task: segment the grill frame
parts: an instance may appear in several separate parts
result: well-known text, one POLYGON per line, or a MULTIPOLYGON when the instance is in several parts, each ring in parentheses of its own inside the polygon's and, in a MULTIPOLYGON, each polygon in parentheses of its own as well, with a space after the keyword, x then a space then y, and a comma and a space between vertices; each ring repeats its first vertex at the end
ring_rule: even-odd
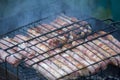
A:
MULTIPOLYGON (((90 42, 97 39, 101 37, 103 37, 107 35, 111 34, 115 32, 118 32, 118 28, 116 27, 117 25, 116 24, 112 22, 110 25, 106 24, 105 25, 109 26, 104 28, 105 29, 98 29, 99 32, 100 30, 104 30, 112 28, 113 30, 114 31, 109 30, 111 31, 106 34, 101 36, 100 36, 88 41, 86 41, 82 43, 78 44, 78 46, 81 45, 86 44, 84 43, 90 42)), ((40 20, 39 20, 35 22, 29 24, 25 26, 19 28, 15 30, 2 35, 1 34, 2 37, 7 36, 8 36, 12 33, 13 35, 14 31, 16 32, 18 29, 18 31, 23 28, 29 29, 27 28, 30 27, 30 28, 35 26, 37 22, 38 23, 40 23, 38 22, 44 19, 42 19, 40 20), (29 27, 26 27, 27 26, 29 27)), ((74 24, 76 24, 80 22, 79 20, 78 22, 76 22, 72 24, 65 26, 64 26, 60 28, 46 33, 42 35, 38 36, 26 41, 24 41, 21 43, 20 44, 31 41, 32 40, 40 37, 41 36, 46 36, 44 35, 49 34, 55 31, 59 30, 63 28, 65 28, 74 24)), ((63 54, 62 53, 61 51, 60 53, 58 53, 53 56, 49 57, 37 62, 37 63, 34 63, 33 65, 43 61, 55 56, 59 54, 63 54)), ((18 43, 17 45, 15 45, 4 50, 5 51, 9 50, 10 49, 19 45, 18 43)), ((24 64, 24 61, 20 63, 19 66, 18 68, 17 66, 17 70, 20 66, 21 68, 24 64)), ((98 20, 94 18, 90 18, 88 19, 82 20, 80 21, 85 21, 91 19, 98 20)), ((101 23, 104 23, 104 21, 113 21, 110 19, 105 20, 101 21, 101 23)), ((97 31, 95 32, 94 32, 86 36, 86 37, 93 34, 97 32, 97 31)), ((6 71, 8 70, 7 67, 7 63, 5 63, 6 71)), ((60 79, 64 77, 70 75, 68 74, 59 78, 60 79)), ((64 52, 68 50, 71 50, 73 48, 69 48, 66 50, 62 52, 64 52)), ((97 62, 93 64, 88 65, 90 66, 94 66, 92 65, 99 63, 97 62)), ((19 76, 19 70, 17 73, 17 76, 19 76)), ((120 55, 120 54, 116 54, 118 55, 113 55, 116 56, 120 55)), ((111 55, 109 58, 106 59, 108 59, 112 57, 111 55)), ((11 54, 6 57, 6 58, 11 55, 11 54)), ((105 60, 102 60, 99 62, 103 61, 105 60)), ((72 47, 74 48, 77 46, 72 47)), ((6 74, 7 76, 7 71, 6 74)))

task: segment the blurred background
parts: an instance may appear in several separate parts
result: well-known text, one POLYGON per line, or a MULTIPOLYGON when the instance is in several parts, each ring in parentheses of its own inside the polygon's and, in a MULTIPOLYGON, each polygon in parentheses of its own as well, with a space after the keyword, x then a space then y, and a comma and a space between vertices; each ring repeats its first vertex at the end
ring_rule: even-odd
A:
POLYGON ((117 21, 119 21, 120 19, 120 8, 119 3, 120 5, 120 0, 0 0, 0 34, 6 33, 7 32, 16 28, 24 25, 39 19, 53 14, 59 13, 63 13, 77 17, 81 17, 80 16, 87 18, 88 17, 94 17, 100 19, 104 19, 111 18, 117 21))

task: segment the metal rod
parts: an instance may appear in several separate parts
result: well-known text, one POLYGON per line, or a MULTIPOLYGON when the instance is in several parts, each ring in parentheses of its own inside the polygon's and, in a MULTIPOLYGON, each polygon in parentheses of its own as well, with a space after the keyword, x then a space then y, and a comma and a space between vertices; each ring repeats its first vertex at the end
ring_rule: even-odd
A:
MULTIPOLYGON (((73 72, 63 76, 57 79, 58 80, 64 78, 66 76, 68 76, 73 73, 77 71, 81 70, 90 66, 98 63, 102 61, 97 61, 99 62, 96 62, 85 67, 74 71, 73 72)), ((104 61, 110 59, 111 57, 115 57, 119 55, 114 55, 109 57, 108 57, 103 60, 104 61)))

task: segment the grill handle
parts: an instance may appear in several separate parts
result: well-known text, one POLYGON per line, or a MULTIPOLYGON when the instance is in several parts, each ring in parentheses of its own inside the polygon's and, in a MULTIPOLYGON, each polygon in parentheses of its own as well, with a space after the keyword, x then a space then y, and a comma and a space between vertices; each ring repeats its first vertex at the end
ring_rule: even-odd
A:
POLYGON ((112 22, 111 25, 120 25, 120 21, 115 21, 117 22, 112 22))
POLYGON ((110 25, 116 26, 117 29, 120 30, 120 21, 115 21, 117 22, 112 22, 110 25))
POLYGON ((102 21, 105 22, 109 23, 109 25, 112 25, 118 27, 119 31, 120 29, 120 21, 115 21, 112 19, 106 19, 102 21))

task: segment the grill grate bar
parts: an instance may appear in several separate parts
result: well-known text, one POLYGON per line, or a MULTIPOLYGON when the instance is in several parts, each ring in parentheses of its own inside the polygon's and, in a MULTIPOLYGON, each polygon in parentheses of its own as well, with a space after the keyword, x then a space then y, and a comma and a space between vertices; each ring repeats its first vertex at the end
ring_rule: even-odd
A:
POLYGON ((72 25, 80 22, 80 21, 76 22, 75 22, 66 26, 64 26, 62 27, 51 31, 40 35, 36 37, 30 39, 26 41, 19 43, 18 44, 13 46, 6 49, 4 50, 6 51, 14 47, 23 43, 28 42, 42 36, 49 34, 58 30, 60 30, 64 28, 72 25))
MULTIPOLYGON (((91 64, 87 61, 82 57, 82 59, 88 63, 89 64, 91 64)), ((89 56, 85 55, 87 58, 91 60, 89 56)), ((78 50, 78 52, 81 52, 81 50, 80 50, 76 48, 74 48, 78 50)), ((64 26, 60 24, 56 22, 58 25, 62 26, 64 26)), ((75 54, 76 54, 74 51, 70 50, 71 51, 75 54)), ((91 66, 95 69, 93 70, 96 70, 94 66, 91 66)), ((80 58, 81 58, 81 56, 77 54, 80 58)), ((69 24, 68 21, 67 24, 69 24)), ((86 48, 83 44, 82 46, 84 46, 86 48)), ((97 64, 98 66, 100 65, 98 64, 97 64)), ((65 19, 64 21, 66 22, 65 19)), ((88 47, 87 49, 89 50, 88 47)), ((84 51, 83 53, 85 54, 84 51)), ((68 30, 70 30, 69 28, 68 30)), ((82 25, 81 24, 81 26, 82 26, 82 25)), ((56 26, 56 28, 57 28, 57 27, 56 26)), ((82 30, 82 32, 83 32, 83 31, 82 30)), ((76 42, 77 42, 77 41, 76 40, 76 42)), ((78 43, 79 43, 79 42, 78 41, 78 43)), ((93 52, 93 54, 94 54, 94 53, 93 52)), ((96 54, 95 53, 95 55, 96 55, 96 54)), ((98 57, 98 56, 97 55, 97 57, 98 57)), ((100 58, 100 57, 99 56, 99 58, 100 58)), ((94 60, 93 59, 93 61, 94 61, 94 60)))
MULTIPOLYGON (((49 50, 41 54, 42 55, 50 51, 49 50)), ((91 35, 98 32, 97 31, 92 33, 92 34, 90 34, 91 35)), ((57 47, 54 48, 50 50, 52 50, 56 49, 57 47)), ((109 29, 110 27, 108 27, 104 29, 109 29)), ((74 41, 78 40, 79 38, 74 40, 74 41)), ((30 59, 32 59, 38 56, 36 56, 30 59)), ((72 41, 69 42, 67 43, 71 43, 72 41)), ((34 45, 31 45, 34 46, 34 45)), ((114 31, 115 32, 115 31, 114 31)), ((89 36, 89 35, 88 35, 89 36)), ((63 44, 64 45, 64 44, 63 44)), ((81 45, 81 44, 80 44, 81 45)), ((39 55, 38 55, 39 56, 39 55)))
MULTIPOLYGON (((30 33, 28 34, 35 36, 34 34, 30 33)), ((62 69, 66 74, 67 72, 66 71, 62 69)), ((36 49, 37 47, 40 51, 41 49, 40 50, 37 46, 36 49)), ((35 51, 38 53, 40 52, 35 51)), ((55 63, 54 64, 58 67, 55 63)), ((52 62, 50 59, 49 60, 52 62)), ((34 62, 33 59, 32 61, 34 62)), ((38 39, 37 38, 37 40, 38 40, 38 39)), ((44 55, 44 57, 45 57, 45 56, 44 55)), ((56 60, 57 60, 57 59, 56 58, 56 60)), ((46 64, 47 64, 47 63, 46 62, 46 64)), ((48 66, 49 66, 49 65, 48 64, 48 66)), ((55 71, 56 71, 56 70, 55 69, 55 71)), ((59 72, 58 71, 58 73, 59 73, 59 72)))
MULTIPOLYGON (((65 57, 64 59, 66 59, 68 61, 65 57)), ((32 33, 32 35, 33 35, 33 34, 32 33)), ((61 54, 61 56, 62 56, 62 55, 61 54)), ((70 56, 70 55, 69 54, 69 56, 70 56)), ((72 56, 71 55, 71 57, 72 57, 72 56)), ((76 60, 75 59, 75 61, 76 61, 76 60)), ((78 62, 78 61, 77 60, 77 62, 78 62)), ((74 66, 75 66, 75 65, 74 64, 74 66)))
MULTIPOLYGON (((73 72, 63 76, 59 78, 56 79, 59 80, 65 77, 70 75, 71 74, 83 69, 88 67, 92 65, 94 65, 102 61, 97 61, 99 62, 96 62, 85 67, 74 71, 73 72)), ((104 61, 110 59, 111 57, 115 57, 119 55, 120 55, 120 54, 116 54, 118 55, 113 55, 104 59, 105 60, 101 60, 104 61)))
POLYGON ((61 54, 68 50, 72 49, 80 45, 82 45, 93 40, 98 39, 98 38, 103 36, 103 37, 111 33, 116 32, 116 30, 115 30, 108 32, 108 33, 97 37, 88 41, 86 41, 82 43, 72 47, 65 50, 61 52, 60 52, 57 54, 50 56, 49 57, 39 61, 33 64, 33 65, 43 61, 50 58, 55 56, 59 54, 61 54))

